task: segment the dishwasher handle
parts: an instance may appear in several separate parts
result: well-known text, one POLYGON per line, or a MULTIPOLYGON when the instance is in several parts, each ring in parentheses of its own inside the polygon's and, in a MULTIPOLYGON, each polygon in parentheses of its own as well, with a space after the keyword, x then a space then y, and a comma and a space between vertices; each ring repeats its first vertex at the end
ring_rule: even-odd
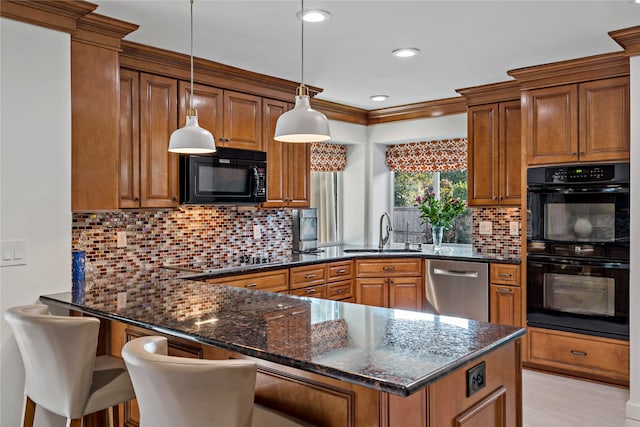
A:
POLYGON ((459 277, 474 278, 478 278, 479 274, 478 271, 451 270, 440 269, 438 268, 434 268, 433 273, 437 275, 450 276, 459 277))

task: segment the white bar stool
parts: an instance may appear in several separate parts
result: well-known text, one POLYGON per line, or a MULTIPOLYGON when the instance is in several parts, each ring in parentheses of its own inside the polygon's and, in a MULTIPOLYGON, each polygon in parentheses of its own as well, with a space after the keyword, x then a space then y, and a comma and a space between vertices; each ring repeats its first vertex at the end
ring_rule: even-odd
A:
POLYGON ((207 360, 168 356, 167 338, 156 336, 136 338, 124 345, 122 354, 133 381, 140 413, 140 427, 147 427, 298 427, 312 425, 259 405, 254 405, 254 397, 257 367, 254 362, 243 360, 207 360))
POLYGON ((95 318, 50 315, 46 305, 37 304, 10 308, 5 314, 5 318, 12 328, 23 362, 25 370, 24 406, 22 419, 24 427, 33 427, 36 405, 41 406, 51 412, 67 418, 67 427, 81 427, 83 415, 110 408, 112 426, 118 422, 117 404, 135 398, 133 387, 125 366, 121 359, 109 356, 96 356, 99 328, 99 320, 95 318))

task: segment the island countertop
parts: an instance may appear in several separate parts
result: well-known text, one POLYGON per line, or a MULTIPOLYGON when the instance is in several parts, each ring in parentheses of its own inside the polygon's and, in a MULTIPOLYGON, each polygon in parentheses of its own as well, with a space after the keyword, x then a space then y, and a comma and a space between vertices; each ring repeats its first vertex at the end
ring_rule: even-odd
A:
POLYGON ((408 396, 474 359, 479 358, 499 347, 524 335, 524 329, 431 314, 309 298, 304 298, 219 285, 184 279, 182 273, 162 268, 100 277, 126 294, 126 304, 118 303, 117 294, 87 291, 83 301, 74 300, 70 292, 40 296, 41 301, 50 306, 77 311, 218 347, 261 359, 402 396, 408 396))

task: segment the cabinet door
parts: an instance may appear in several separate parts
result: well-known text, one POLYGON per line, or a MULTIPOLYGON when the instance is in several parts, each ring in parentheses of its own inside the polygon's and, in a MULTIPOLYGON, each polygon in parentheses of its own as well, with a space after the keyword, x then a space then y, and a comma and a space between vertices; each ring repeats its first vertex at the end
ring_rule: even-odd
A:
POLYGON ((278 119, 288 108, 288 103, 269 99, 263 99, 263 140, 265 144, 265 149, 267 153, 267 201, 261 205, 264 207, 281 207, 286 206, 286 195, 287 189, 285 185, 287 181, 286 174, 286 152, 287 144, 274 140, 276 123, 278 119))
POLYGON ((469 191, 468 204, 472 206, 477 205, 498 205, 498 142, 499 134, 498 130, 499 122, 498 103, 478 106, 468 108, 468 128, 469 132, 468 141, 468 185, 469 191))
POLYGON ((405 309, 417 311, 422 310, 423 306, 422 302, 423 298, 423 292, 422 279, 419 277, 411 277, 407 278, 389 278, 389 307, 392 308, 405 309))
POLYGON ((629 77, 620 77, 583 83, 579 85, 579 94, 580 106, 579 110, 580 134, 580 147, 579 156, 581 161, 629 160, 630 156, 630 118, 629 77))
POLYGON ((525 130, 527 139, 528 155, 528 165, 552 163, 572 162, 578 160, 578 90, 577 85, 565 85, 555 87, 531 90, 524 92, 523 103, 525 110, 525 130))
POLYGON ((382 307, 388 307, 389 293, 388 282, 386 278, 369 278, 365 279, 356 279, 356 303, 361 304, 382 307))
MULTIPOLYGON (((194 84, 193 99, 193 106, 197 112, 199 126, 207 130, 213 134, 216 145, 222 145, 221 138, 224 125, 223 116, 223 90, 218 88, 198 84, 194 84)), ((189 82, 179 81, 179 115, 178 126, 184 126, 190 103, 190 95, 191 91, 189 82)))
POLYGON ((177 128, 177 80, 149 74, 140 73, 140 184, 141 192, 141 207, 175 207, 179 204, 178 154, 167 152, 171 133, 177 128))
POLYGON ((286 162, 287 168, 288 189, 287 206, 292 207, 306 207, 310 206, 310 144, 291 143, 287 144, 287 158, 286 162))
POLYGON ((499 103, 499 126, 500 130, 499 147, 499 200, 501 205, 515 205, 520 206, 521 202, 521 191, 522 173, 521 166, 522 162, 521 125, 521 103, 519 99, 516 101, 499 103))
POLYGON ((490 289, 490 322, 517 327, 521 327, 521 289, 518 287, 491 284, 490 289))
POLYGON ((123 69, 120 72, 120 108, 119 131, 120 168, 119 177, 119 208, 136 208, 140 206, 140 148, 139 125, 139 72, 123 69))
POLYGON ((224 104, 225 108, 224 117, 224 137, 223 146, 241 149, 262 150, 262 136, 261 132, 262 122, 262 101, 261 97, 237 92, 228 91, 224 91, 224 104))

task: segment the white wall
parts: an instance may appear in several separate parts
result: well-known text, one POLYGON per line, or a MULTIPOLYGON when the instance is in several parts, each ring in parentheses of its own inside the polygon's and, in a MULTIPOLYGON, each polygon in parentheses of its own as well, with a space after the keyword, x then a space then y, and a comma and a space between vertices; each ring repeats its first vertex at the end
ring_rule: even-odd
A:
POLYGON ((631 244, 630 259, 630 361, 630 398, 627 404, 626 414, 628 418, 640 420, 640 214, 640 166, 640 127, 640 56, 630 57, 631 85, 631 108, 630 112, 631 122, 631 163, 637 167, 631 167, 631 212, 635 213, 631 217, 631 233, 630 240, 631 244))
MULTIPOLYGON (((1 49, 0 124, 0 240, 27 239, 27 266, 0 267, 0 310, 3 314, 11 306, 37 302, 39 295, 70 290, 71 223, 70 194, 71 146, 70 39, 68 34, 0 18, 1 49)), ((2 319, 0 326, 0 426, 18 426, 21 414, 24 377, 22 362, 8 324, 2 319)))

